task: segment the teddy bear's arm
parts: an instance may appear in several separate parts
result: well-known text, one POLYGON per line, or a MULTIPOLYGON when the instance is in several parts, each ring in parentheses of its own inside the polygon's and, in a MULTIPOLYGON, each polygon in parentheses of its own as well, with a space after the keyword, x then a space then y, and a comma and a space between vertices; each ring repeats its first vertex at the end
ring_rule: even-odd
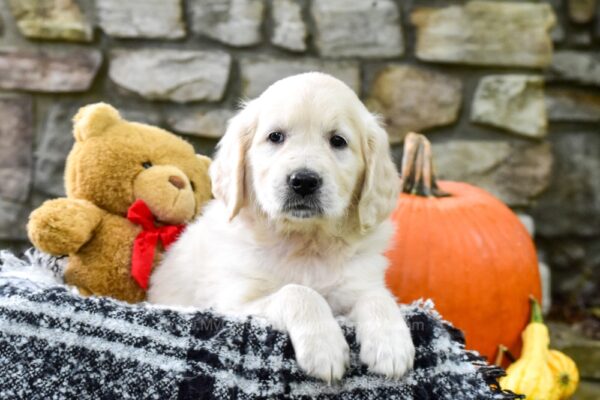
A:
POLYGON ((27 228, 30 240, 38 249, 54 255, 65 255, 75 253, 92 238, 94 231, 101 222, 105 212, 90 202, 84 200, 63 198, 47 201, 31 213, 27 228))

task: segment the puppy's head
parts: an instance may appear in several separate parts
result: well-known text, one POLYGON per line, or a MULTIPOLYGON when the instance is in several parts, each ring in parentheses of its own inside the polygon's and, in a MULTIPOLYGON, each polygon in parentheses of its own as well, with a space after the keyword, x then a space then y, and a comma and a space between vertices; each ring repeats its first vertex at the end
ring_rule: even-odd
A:
POLYGON ((260 97, 247 103, 242 111, 230 121, 227 131, 218 147, 218 152, 211 168, 214 196, 226 203, 231 218, 235 217, 242 207, 255 207, 271 220, 299 227, 317 221, 338 222, 342 220, 355 221, 363 231, 368 230, 388 217, 396 203, 398 183, 396 169, 390 157, 387 135, 374 116, 369 113, 352 90, 339 80, 321 73, 307 73, 286 78, 274 83, 260 97))

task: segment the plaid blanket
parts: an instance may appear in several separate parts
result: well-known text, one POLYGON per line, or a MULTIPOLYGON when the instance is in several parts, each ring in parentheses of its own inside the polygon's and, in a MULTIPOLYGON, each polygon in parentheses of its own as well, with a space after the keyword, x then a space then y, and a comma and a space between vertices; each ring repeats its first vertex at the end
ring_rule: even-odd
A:
POLYGON ((7 252, 0 253, 0 399, 7 399, 324 399, 511 399, 517 396, 498 390, 496 379, 504 371, 488 365, 474 353, 464 350, 462 333, 440 319, 430 302, 418 302, 403 308, 416 346, 415 370, 397 382, 369 373, 358 359, 359 350, 353 328, 345 319, 339 319, 351 349, 351 365, 342 381, 331 387, 304 375, 295 362, 293 348, 288 336, 256 318, 234 319, 206 311, 159 307, 147 304, 130 305, 106 298, 84 298, 61 282, 62 261, 31 250, 21 259, 7 252))

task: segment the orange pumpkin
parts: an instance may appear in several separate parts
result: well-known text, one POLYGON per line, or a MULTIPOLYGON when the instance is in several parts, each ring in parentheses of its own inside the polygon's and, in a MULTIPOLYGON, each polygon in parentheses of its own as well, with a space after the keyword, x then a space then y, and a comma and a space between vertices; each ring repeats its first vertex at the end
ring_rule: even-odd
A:
POLYGON ((529 320, 529 295, 540 298, 541 288, 536 252, 531 237, 515 214, 505 205, 484 190, 465 183, 436 180, 433 171, 431 145, 424 136, 412 133, 406 137, 405 142, 401 184, 403 189, 392 217, 397 225, 397 231, 392 245, 387 255, 391 263, 386 276, 388 286, 401 302, 405 303, 422 298, 431 298, 442 316, 465 333, 467 348, 476 350, 492 361, 499 345, 506 345, 514 355, 520 354, 521 334, 529 320))

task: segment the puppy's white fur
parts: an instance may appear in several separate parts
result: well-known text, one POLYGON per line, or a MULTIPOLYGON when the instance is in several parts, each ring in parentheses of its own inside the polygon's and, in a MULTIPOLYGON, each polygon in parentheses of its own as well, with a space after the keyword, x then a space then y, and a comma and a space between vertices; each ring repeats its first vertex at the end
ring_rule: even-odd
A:
POLYGON ((290 335, 299 365, 309 374, 329 382, 341 378, 349 361, 348 346, 333 315, 347 315, 355 321, 361 348, 360 358, 373 371, 397 379, 413 366, 414 349, 408 328, 393 297, 385 287, 384 278, 387 261, 383 254, 394 231, 389 216, 396 203, 398 183, 397 171, 390 157, 386 133, 347 86, 333 77, 318 73, 309 73, 286 78, 275 83, 258 98, 247 103, 242 111, 231 120, 226 133, 220 143, 211 170, 215 200, 209 203, 200 218, 191 224, 166 254, 163 261, 152 276, 148 299, 155 303, 213 308, 222 313, 263 317, 290 335), (284 209, 289 174, 307 167, 320 175, 323 183, 318 193, 321 213, 303 218, 284 209), (341 135, 349 145, 344 148, 333 148, 329 142, 332 135, 341 135), (273 143, 267 139, 272 131, 283 132, 285 139, 283 143, 273 143))

